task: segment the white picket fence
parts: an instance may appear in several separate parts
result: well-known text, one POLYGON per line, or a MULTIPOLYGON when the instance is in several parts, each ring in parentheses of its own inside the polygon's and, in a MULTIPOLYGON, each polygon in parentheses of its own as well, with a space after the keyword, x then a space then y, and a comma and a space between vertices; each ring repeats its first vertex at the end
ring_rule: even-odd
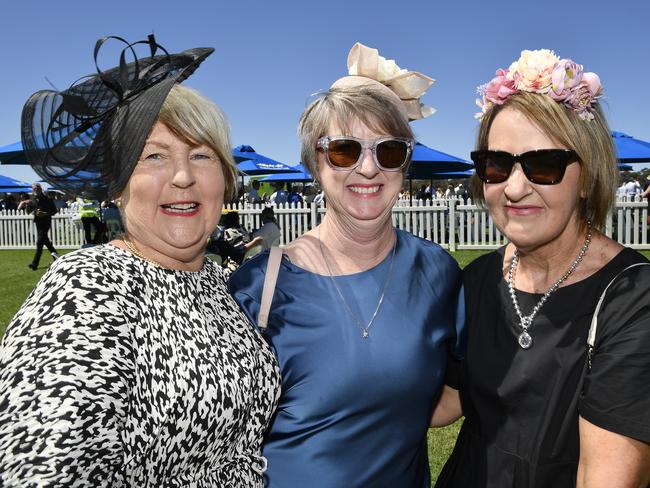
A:
MULTIPOLYGON (((459 199, 443 199, 423 202, 399 200, 393 209, 392 216, 395 226, 438 244, 451 251, 473 249, 495 249, 506 243, 504 236, 498 231, 488 213, 470 202, 465 203, 459 199)), ((608 235, 624 245, 637 249, 650 249, 647 220, 647 200, 638 198, 618 200, 615 207, 608 217, 604 231, 608 235)), ((278 223, 282 231, 280 245, 290 242, 319 223, 326 208, 313 204, 279 205, 274 207, 278 223)), ((0 249, 27 249, 35 247, 36 233, 32 215, 14 211, 0 211, 0 249)), ((83 232, 75 212, 63 209, 54 217, 50 237, 55 247, 63 249, 78 248, 83 244, 83 232)), ((250 231, 261 226, 260 217, 264 205, 234 204, 226 208, 239 211, 241 223, 250 231)))

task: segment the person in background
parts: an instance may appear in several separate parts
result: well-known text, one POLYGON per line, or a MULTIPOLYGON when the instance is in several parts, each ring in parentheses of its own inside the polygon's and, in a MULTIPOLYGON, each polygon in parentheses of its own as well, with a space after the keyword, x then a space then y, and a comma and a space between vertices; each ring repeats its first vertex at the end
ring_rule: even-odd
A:
POLYGON ((102 231, 102 225, 99 217, 100 213, 99 202, 90 198, 76 197, 77 207, 84 231, 85 245, 94 245, 99 243, 102 231))
POLYGON ((287 202, 291 204, 299 204, 303 203, 303 198, 298 189, 296 185, 289 184, 290 191, 289 192, 287 198, 287 202))
POLYGON ((321 187, 319 186, 317 192, 313 200, 313 202, 320 206, 320 205, 324 205, 326 202, 326 197, 325 193, 321 187))
MULTIPOLYGON (((549 50, 523 51, 520 58, 481 88, 484 99, 476 150, 471 155, 475 168, 473 196, 487 208, 497 228, 509 241, 505 247, 474 260, 464 271, 468 349, 461 367, 460 395, 465 419, 452 454, 436 482, 436 488, 555 488, 646 487, 650 482, 650 267, 645 256, 612 240, 601 231, 614 200, 618 171, 610 130, 601 109, 602 86, 596 74, 583 71, 582 66, 549 50), (602 299, 593 349, 587 347, 592 315, 602 299)), ((455 406, 460 416, 461 400, 455 406)))
POLYGON ((240 223, 239 213, 235 210, 225 210, 221 222, 223 225, 223 231, 224 239, 232 245, 236 246, 250 242, 251 238, 249 231, 240 223))
MULTIPOLYGON (((197 48, 170 55, 150 34, 147 40, 126 45, 117 67, 85 78, 63 93, 43 89, 30 97, 23 111, 23 144, 29 161, 37 171, 60 164, 63 174, 74 172, 84 193, 107 194, 118 202, 126 229, 125 235, 107 244, 81 249, 63 256, 50 268, 8 326, 0 352, 0 486, 129 487, 261 487, 266 461, 261 455, 262 437, 277 403, 280 385, 277 364, 272 352, 227 292, 224 272, 204 255, 205 241, 218 222, 223 204, 236 190, 236 174, 225 117, 214 104, 195 91, 180 85, 214 49, 197 48), (69 143, 79 151, 67 152, 67 141, 39 131, 52 127, 80 135, 85 145, 69 143), (141 48, 148 54, 126 64, 141 48), (107 99, 114 103, 111 110, 104 110, 107 99)), ((101 38, 95 48, 96 54, 106 42, 127 42, 120 38, 101 38)))
MULTIPOLYGON (((269 462, 266 481, 269 488, 393 487, 420 488, 430 487, 426 437, 429 424, 447 421, 443 409, 433 410, 452 388, 445 387, 445 381, 455 384, 453 378, 446 378, 447 364, 462 355, 463 314, 460 271, 454 259, 439 246, 393 227, 391 212, 402 186, 415 142, 409 121, 432 113, 431 108, 421 106, 417 97, 433 82, 423 74, 402 71, 400 90, 406 101, 372 76, 387 66, 376 50, 357 43, 350 53, 348 66, 369 69, 338 80, 329 90, 305 109, 299 122, 302 160, 327 193, 328 209, 321 224, 284 247, 264 338, 272 345, 281 365, 283 389, 280 404, 266 437, 263 451, 269 462)), ((230 289, 250 319, 257 322, 270 253, 264 252, 244 263, 230 279, 230 289)))
POLYGON ((642 193, 642 189, 638 181, 630 176, 630 179, 625 183, 624 188, 625 192, 625 196, 630 200, 634 199, 635 196, 642 193))
POLYGON ((43 249, 43 247, 46 247, 55 261, 59 256, 49 237, 49 233, 52 222, 52 218, 58 211, 50 198, 44 193, 40 184, 37 183, 32 186, 33 196, 33 209, 34 223, 37 231, 36 250, 32 262, 27 266, 34 271, 38 268, 43 249))
POLYGON ((283 204, 287 203, 289 193, 285 189, 285 182, 277 182, 273 184, 275 191, 269 198, 270 203, 277 204, 275 205, 283 204))
POLYGON ((208 237, 206 247, 206 252, 219 256, 221 261, 222 268, 229 274, 236 270, 238 266, 242 264, 248 252, 258 246, 262 246, 264 242, 263 237, 257 236, 248 241, 238 240, 234 241, 226 239, 223 227, 218 226, 212 234, 208 237))
POLYGON ((248 194, 248 199, 249 203, 258 204, 263 202, 262 198, 259 193, 260 188, 260 184, 258 180, 251 180, 251 189, 248 194))
POLYGON ((30 215, 34 209, 34 202, 27 193, 21 192, 19 195, 19 201, 17 206, 17 210, 23 211, 30 215))
POLYGON ((8 210, 6 211, 13 210, 17 210, 18 206, 14 195, 12 194, 7 194, 0 204, 0 208, 3 210, 8 210))
POLYGON ((313 183, 308 183, 305 185, 304 198, 304 203, 309 204, 310 204, 314 201, 317 192, 313 183))
POLYGON ((65 200, 62 196, 60 192, 56 191, 48 191, 48 195, 49 197, 53 202, 55 206, 58 210, 61 210, 67 208, 67 204, 65 200))
POLYGON ((455 192, 454 188, 452 184, 448 184, 447 188, 444 194, 444 198, 448 198, 447 199, 456 197, 455 196, 455 192))
POLYGON ((267 250, 271 247, 279 245, 281 234, 281 230, 275 217, 273 207, 267 206, 261 211, 261 224, 260 228, 253 232, 253 238, 260 237, 263 239, 263 250, 267 250))

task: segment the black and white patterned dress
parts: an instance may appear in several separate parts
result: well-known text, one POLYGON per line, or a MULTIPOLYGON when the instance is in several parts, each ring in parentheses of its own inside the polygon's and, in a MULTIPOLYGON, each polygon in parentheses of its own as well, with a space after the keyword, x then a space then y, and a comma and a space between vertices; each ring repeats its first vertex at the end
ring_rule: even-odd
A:
POLYGON ((183 272, 156 267, 114 246, 106 245, 70 253, 53 264, 9 325, 0 350, 0 486, 37 486, 238 487, 261 486, 266 462, 261 456, 262 436, 278 401, 280 382, 276 359, 228 293, 221 270, 207 259, 199 272, 183 272))

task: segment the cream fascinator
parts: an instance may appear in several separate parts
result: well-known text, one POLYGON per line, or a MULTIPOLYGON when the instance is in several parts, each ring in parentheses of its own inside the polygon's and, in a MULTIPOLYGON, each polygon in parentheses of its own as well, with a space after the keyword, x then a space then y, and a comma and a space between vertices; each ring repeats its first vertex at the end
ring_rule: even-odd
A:
POLYGON ((435 109, 421 103, 419 99, 435 81, 435 80, 423 74, 402 69, 392 60, 388 60, 378 54, 378 50, 366 46, 357 42, 351 49, 348 55, 347 63, 349 75, 338 80, 333 84, 331 88, 365 85, 374 85, 389 93, 400 101, 406 115, 410 121, 425 118, 435 113, 435 109))

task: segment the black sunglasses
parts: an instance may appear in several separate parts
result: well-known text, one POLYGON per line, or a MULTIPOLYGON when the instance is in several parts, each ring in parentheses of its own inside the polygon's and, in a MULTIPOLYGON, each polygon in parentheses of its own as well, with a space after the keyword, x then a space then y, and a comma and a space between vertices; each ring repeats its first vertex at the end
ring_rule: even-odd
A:
POLYGON ((341 171, 350 171, 360 164, 364 149, 370 149, 378 168, 385 171, 400 171, 410 160, 414 144, 412 139, 387 137, 374 140, 364 140, 349 136, 323 136, 317 142, 316 149, 325 152, 327 162, 333 169, 341 171))
POLYGON ((519 162, 527 179, 533 183, 543 185, 552 185, 560 183, 565 173, 566 167, 573 162, 580 162, 578 155, 575 151, 562 149, 543 149, 530 151, 520 154, 512 154, 504 151, 484 150, 471 152, 471 158, 474 163, 477 175, 485 183, 501 183, 508 179, 515 163, 519 162))

